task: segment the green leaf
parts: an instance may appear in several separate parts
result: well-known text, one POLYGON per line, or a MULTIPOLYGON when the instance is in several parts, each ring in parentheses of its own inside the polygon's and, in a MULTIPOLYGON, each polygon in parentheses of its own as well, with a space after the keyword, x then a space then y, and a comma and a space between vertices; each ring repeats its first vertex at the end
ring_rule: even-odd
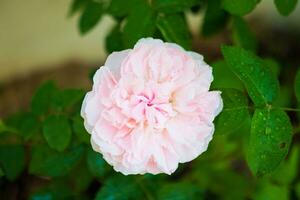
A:
POLYGON ((142 1, 136 0, 136 2, 132 8, 132 11, 128 17, 125 25, 123 31, 123 41, 126 49, 127 48, 132 48, 137 41, 141 38, 148 37, 152 36, 155 30, 155 16, 152 10, 149 6, 146 1, 142 1))
POLYGON ((25 164, 25 153, 24 149, 22 145, 1 145, 0 148, 0 166, 3 170, 7 178, 11 181, 15 180, 22 172, 24 168, 25 164))
POLYGON ((92 174, 93 175, 97 177, 104 177, 104 176, 110 169, 110 168, 104 159, 103 159, 101 154, 92 150, 93 149, 88 149, 87 157, 87 161, 88 167, 90 171, 92 174))
POLYGON ((104 184, 97 193, 95 200, 112 200, 110 199, 117 200, 138 199, 144 199, 146 198, 141 198, 141 189, 138 185, 136 180, 135 180, 133 176, 116 175, 110 177, 106 180, 104 184))
POLYGON ((264 65, 267 66, 276 77, 279 77, 280 73, 280 64, 275 60, 271 58, 265 58, 264 60, 263 58, 264 65))
POLYGON ((275 3, 277 9, 281 15, 286 16, 287 16, 295 9, 297 4, 297 0, 274 0, 274 4, 275 3))
POLYGON ((100 3, 94 1, 90 1, 92 2, 89 2, 82 14, 79 21, 79 29, 81 34, 85 34, 95 27, 100 20, 103 13, 103 5, 100 3))
POLYGON ((252 120, 247 159, 248 163, 253 174, 258 175, 263 175, 271 172, 275 170, 284 159, 288 152, 292 136, 292 126, 289 118, 286 113, 278 109, 265 108, 263 109, 256 109, 252 120))
POLYGON ((69 16, 72 16, 78 11, 85 7, 85 5, 89 2, 86 0, 72 0, 72 2, 69 12, 69 16))
POLYGON ((43 134, 46 140, 50 147, 58 151, 62 151, 66 149, 70 142, 71 138, 71 128, 68 120, 66 116, 60 115, 58 116, 52 115, 48 117, 47 117, 43 123, 43 134))
POLYGON ((108 13, 115 17, 120 18, 127 16, 130 12, 133 5, 134 6, 135 1, 133 0, 125 0, 127 1, 121 0, 111 0, 107 10, 108 13))
POLYGON ((210 0, 207 2, 207 6, 205 14, 204 19, 202 26, 202 34, 205 36, 210 36, 220 31, 226 26, 228 19, 228 15, 221 7, 221 0, 210 0))
POLYGON ((248 25, 243 18, 239 17, 233 17, 233 37, 235 44, 236 44, 241 47, 248 50, 255 51, 257 47, 257 42, 255 37, 248 25))
POLYGON ((72 148, 63 153, 59 153, 56 151, 51 149, 45 145, 37 145, 39 146, 34 146, 32 149, 32 155, 29 167, 29 173, 31 174, 49 176, 55 177, 59 176, 63 176, 69 173, 72 168, 78 163, 82 156, 84 152, 84 150, 83 146, 79 145, 72 148))
POLYGON ((65 89, 61 91, 57 93, 57 94, 54 98, 54 103, 56 107, 56 108, 61 109, 65 109, 72 106, 77 103, 81 101, 83 98, 85 93, 84 90, 80 89, 65 89))
POLYGON ((268 183, 264 183, 259 189, 254 196, 253 200, 289 200, 289 191, 288 187, 284 186, 272 185, 274 184, 268 183))
POLYGON ((51 108, 54 96, 57 94, 58 90, 55 84, 51 81, 47 81, 39 87, 32 100, 31 107, 33 113, 39 115, 46 113, 51 108))
POLYGON ((223 0, 222 7, 231 14, 234 15, 242 16, 251 12, 256 6, 260 1, 261 0, 227 0, 223 0))
POLYGON ((77 194, 81 193, 88 189, 89 186, 93 180, 92 174, 90 173, 88 168, 86 162, 80 162, 70 173, 68 177, 68 184, 72 186, 72 188, 76 193, 77 194), (74 178, 74 174, 76 174, 76 178, 74 178))
POLYGON ((161 200, 175 200, 173 199, 180 200, 193 200, 191 199, 197 200, 195 199, 199 200, 204 199, 204 195, 202 190, 196 185, 191 183, 185 182, 181 182, 179 183, 174 183, 164 184, 160 189, 158 192, 158 199, 161 200))
POLYGON ((228 65, 231 69, 241 80, 244 84, 250 96, 254 103, 258 106, 262 105, 266 105, 273 102, 277 98, 279 91, 279 83, 275 76, 268 67, 265 67, 263 61, 252 53, 241 48, 237 47, 223 46, 222 51, 224 57, 228 65))
POLYGON ((106 51, 109 53, 111 53, 115 51, 120 51, 124 49, 123 44, 122 38, 122 34, 120 30, 120 26, 118 23, 111 31, 107 36, 106 39, 105 43, 106 47, 106 51))
POLYGON ((31 139, 34 135, 38 133, 40 129, 40 123, 36 116, 30 113, 26 113, 22 116, 22 120, 20 120, 19 125, 20 125, 19 130, 22 136, 25 140, 31 139))
POLYGON ((240 128, 240 127, 249 117, 248 106, 248 102, 247 98, 243 93, 238 90, 234 89, 224 89, 223 88, 221 96, 222 94, 223 103, 224 105, 223 110, 217 118, 216 121, 216 133, 221 134, 228 134, 233 132, 240 128))
POLYGON ((294 87, 296 97, 298 102, 300 102, 300 69, 299 69, 296 74, 295 78, 294 87))
POLYGON ((272 182, 281 183, 279 184, 287 185, 291 184, 294 179, 296 178, 298 170, 299 156, 299 149, 300 148, 297 147, 293 148, 289 157, 287 161, 281 163, 281 165, 272 173, 270 175, 272 179, 272 182))
POLYGON ((5 174, 2 168, 0 166, 0 178, 4 176, 5 174))
POLYGON ((215 89, 226 88, 233 88, 241 90, 244 90, 244 87, 242 83, 237 77, 230 69, 227 64, 224 60, 219 60, 215 62, 209 65, 211 65, 213 69, 213 75, 214 79, 211 85, 211 88, 215 89))
POLYGON ((155 9, 160 12, 169 13, 176 13, 181 12, 194 6, 200 4, 201 0, 153 0, 153 4, 154 8, 155 9))
POLYGON ((73 130, 76 135, 78 140, 83 143, 88 144, 90 144, 90 135, 86 130, 84 126, 84 122, 82 117, 78 115, 74 117, 73 120, 72 126, 73 130))
POLYGON ((61 183, 56 181, 53 181, 48 185, 40 187, 30 195, 29 200, 59 200, 74 199, 74 196, 72 199, 72 191, 65 185, 61 183))
POLYGON ((186 21, 183 14, 172 14, 170 15, 162 15, 158 16, 157 21, 156 23, 158 28, 162 34, 165 39, 169 42, 173 42, 178 44, 182 46, 183 48, 187 49, 191 49, 191 38, 187 25, 186 21))

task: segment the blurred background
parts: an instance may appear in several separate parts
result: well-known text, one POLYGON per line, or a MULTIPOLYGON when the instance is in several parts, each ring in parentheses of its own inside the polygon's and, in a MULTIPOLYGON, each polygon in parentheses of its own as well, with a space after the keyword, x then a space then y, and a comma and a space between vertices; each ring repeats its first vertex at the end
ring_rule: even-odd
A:
MULTIPOLYGON (((98 25, 90 32, 82 37, 78 30, 78 15, 70 17, 69 12, 71 0, 29 0, 25 1, 15 0, 0 0, 0 118, 27 106, 34 91, 41 81, 48 79, 53 79, 62 87, 89 87, 88 73, 91 68, 101 65, 105 59, 107 54, 105 50, 105 37, 115 23, 113 19, 108 16, 104 16, 98 25)), ((284 48, 290 48, 286 43, 294 37, 295 33, 300 32, 300 4, 298 4, 294 12, 287 17, 281 16, 276 9, 272 0, 263 0, 250 15, 247 16, 253 31, 262 43, 284 43, 284 48)), ((196 15, 189 13, 188 18, 190 28, 194 34, 193 45, 194 49, 205 55, 209 58, 219 57, 219 45, 226 40, 226 33, 219 34, 208 39, 202 40, 196 34, 199 30, 203 17, 201 13, 196 15)), ((291 45, 298 47, 297 43, 300 39, 294 39, 291 45)), ((294 48, 294 54, 299 56, 299 50, 297 53, 294 48)), ((279 46, 275 45, 275 48, 282 48, 279 46)))

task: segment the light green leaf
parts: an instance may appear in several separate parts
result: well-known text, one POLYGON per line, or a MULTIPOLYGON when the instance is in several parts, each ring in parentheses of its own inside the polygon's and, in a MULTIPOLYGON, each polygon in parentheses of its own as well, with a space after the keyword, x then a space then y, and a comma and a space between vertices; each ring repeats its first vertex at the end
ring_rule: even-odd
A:
POLYGON ((231 14, 234 15, 242 16, 251 12, 256 6, 260 1, 261 0, 227 0, 223 0, 222 7, 231 14))
POLYGON ((257 42, 255 37, 250 28, 243 18, 239 17, 233 17, 233 37, 235 44, 236 44, 241 47, 248 50, 255 51, 257 47, 257 42))
POLYGON ((275 60, 271 58, 265 58, 264 60, 263 58, 264 65, 268 67, 277 78, 280 74, 280 64, 275 60))
POLYGON ((244 87, 242 83, 237 77, 230 69, 227 64, 224 60, 219 60, 215 62, 209 65, 211 65, 213 69, 213 75, 214 79, 211 85, 211 88, 215 89, 226 88, 233 88, 238 89, 242 91, 244 90, 244 87))
POLYGON ((0 148, 0 165, 2 168, 7 178, 11 181, 15 180, 22 172, 24 168, 25 164, 25 154, 24 147, 21 145, 1 145, 0 148))
POLYGON ((226 26, 228 19, 228 15, 221 7, 221 0, 209 0, 207 3, 207 7, 205 13, 204 20, 202 26, 202 31, 201 31, 204 36, 210 36, 220 31, 226 26))
POLYGON ((66 149, 71 139, 71 128, 68 120, 66 116, 60 115, 59 116, 51 115, 52 116, 47 117, 43 123, 43 134, 46 140, 50 147, 58 151, 62 151, 66 149))
POLYGON ((85 34, 95 27, 100 20, 103 13, 103 6, 102 4, 95 1, 90 1, 84 10, 80 18, 79 23, 79 29, 81 34, 85 34))
POLYGON ((228 134, 233 132, 240 128, 241 125, 249 118, 248 103, 247 97, 241 92, 239 90, 233 89, 223 89, 221 94, 222 96, 224 106, 223 110, 216 120, 216 133, 221 134, 228 134))
POLYGON ((110 200, 112 199, 117 200, 138 199, 144 199, 146 198, 141 198, 142 194, 141 191, 142 191, 137 182, 134 178, 133 176, 116 175, 110 177, 106 180, 104 184, 97 193, 95 200, 110 200))
POLYGON ((58 92, 58 90, 55 84, 51 81, 48 81, 46 82, 40 86, 33 97, 31 105, 32 111, 35 114, 40 115, 46 113, 52 106, 53 99, 54 97, 58 92))
POLYGON ((132 48, 134 45, 140 38, 152 36, 155 30, 155 16, 152 9, 149 6, 146 1, 137 1, 132 8, 132 11, 128 17, 125 25, 123 31, 123 41, 126 48, 132 48))
POLYGON ((181 12, 194 6, 200 4, 201 0, 153 0, 153 5, 156 10, 160 12, 169 13, 174 13, 181 12))
POLYGON ((298 102, 300 102, 300 69, 299 69, 296 74, 295 78, 294 87, 296 97, 298 102))
POLYGON ((104 159, 103 159, 101 154, 92 150, 93 149, 88 149, 87 158, 87 162, 88 168, 92 174, 93 175, 97 177, 104 177, 106 174, 110 169, 110 168, 104 159))
POLYGON ((275 3, 277 9, 281 15, 286 16, 287 16, 295 9, 297 4, 297 0, 274 0, 274 4, 275 3))
POLYGON ((254 200, 289 200, 289 191, 288 187, 284 186, 274 185, 271 183, 264 183, 254 195, 254 200))
POLYGON ((288 152, 291 141, 292 135, 292 126, 289 118, 286 113, 281 110, 277 109, 267 108, 262 109, 256 109, 252 120, 247 159, 250 168, 253 174, 258 175, 263 175, 271 172, 275 170, 286 156, 288 152))
POLYGON ((72 168, 79 162, 84 152, 84 150, 83 146, 76 146, 70 149, 63 153, 59 153, 54 150, 50 149, 47 145, 41 145, 37 146, 32 147, 32 155, 29 167, 29 173, 32 174, 39 175, 56 177, 59 176, 63 176, 69 173, 72 168))
POLYGON ((274 182, 279 183, 284 185, 288 185, 292 183, 292 181, 296 178, 298 170, 299 156, 299 149, 300 148, 297 147, 293 148, 289 157, 287 161, 281 163, 281 165, 272 173, 270 175, 273 181, 274 182))
POLYGON ((191 47, 191 38, 187 25, 186 21, 183 14, 173 14, 169 15, 162 15, 158 16, 157 21, 157 26, 160 31, 165 39, 169 42, 177 43, 186 49, 190 49, 191 47))
POLYGON ((228 65, 231 69, 241 80, 244 84, 250 96, 254 103, 258 106, 262 105, 266 105, 273 102, 277 98, 279 91, 279 83, 275 76, 268 67, 265 67, 263 61, 252 53, 241 48, 237 47, 223 46, 222 51, 224 57, 228 65))

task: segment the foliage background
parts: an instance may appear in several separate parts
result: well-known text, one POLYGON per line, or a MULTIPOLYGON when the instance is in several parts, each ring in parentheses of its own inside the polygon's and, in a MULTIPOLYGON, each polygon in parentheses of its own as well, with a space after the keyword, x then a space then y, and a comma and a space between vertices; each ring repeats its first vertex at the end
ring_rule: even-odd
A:
MULTIPOLYGON (((59 89, 54 82, 49 81, 41 85, 32 99, 31 108, 26 111, 21 111, 0 121, 0 196, 11 200, 12 195, 9 189, 12 183, 18 185, 17 199, 272 199, 300 199, 300 184, 298 171, 299 149, 298 134, 299 129, 298 104, 300 97, 300 72, 296 72, 300 59, 292 55, 293 50, 283 51, 277 50, 276 41, 266 48, 263 41, 257 41, 254 32, 244 19, 244 15, 251 13, 260 2, 256 0, 148 0, 74 0, 70 8, 70 16, 77 12, 81 16, 78 23, 79 30, 84 35, 94 28, 99 22, 104 14, 110 14, 117 23, 106 38, 106 48, 108 52, 131 48, 139 38, 150 36, 179 44, 186 49, 193 49, 192 37, 185 17, 187 11, 204 12, 204 20, 200 33, 205 39, 224 31, 228 36, 228 46, 217 44, 224 57, 220 60, 206 60, 213 66, 214 80, 212 88, 221 89, 225 105, 224 110, 215 122, 216 132, 207 152, 189 164, 184 164, 171 176, 164 175, 124 176, 115 172, 103 160, 100 155, 91 150, 89 136, 84 129, 82 120, 79 114, 81 102, 85 91, 77 88, 67 89, 59 89)), ((296 6, 297 0, 273 0, 278 12, 285 16, 291 13, 296 6)))

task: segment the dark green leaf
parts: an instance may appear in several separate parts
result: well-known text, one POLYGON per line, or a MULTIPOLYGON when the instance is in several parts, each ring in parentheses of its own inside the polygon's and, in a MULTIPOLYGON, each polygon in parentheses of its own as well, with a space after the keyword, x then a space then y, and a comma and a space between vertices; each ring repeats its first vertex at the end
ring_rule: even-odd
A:
POLYGON ((295 93, 297 99, 299 103, 300 101, 300 69, 299 69, 296 74, 294 85, 295 93))
POLYGON ((84 152, 84 150, 83 146, 76 146, 67 151, 63 153, 59 153, 54 150, 50 149, 47 145, 40 145, 32 148, 32 156, 29 167, 29 172, 32 174, 40 175, 57 177, 58 176, 62 176, 68 174, 73 167, 78 163, 82 156, 84 152))
POLYGON ((22 145, 1 145, 0 148, 0 168, 1 166, 7 178, 12 181, 16 179, 22 172, 24 168, 25 164, 25 154, 24 149, 22 145))
POLYGON ((58 151, 62 151, 66 149, 71 139, 71 128, 68 120, 67 117, 63 116, 64 115, 56 116, 52 115, 48 117, 47 117, 43 124, 43 134, 46 140, 50 147, 58 151))
POLYGON ((21 135, 25 140, 27 140, 31 138, 36 134, 39 132, 40 128, 40 123, 36 117, 30 113, 27 113, 22 116, 22 120, 18 123, 20 123, 20 127, 19 127, 21 135))
POLYGON ((31 200, 59 200, 74 199, 74 196, 72 199, 72 191, 65 185, 61 183, 57 183, 54 181, 53 181, 49 184, 51 185, 48 185, 38 188, 39 189, 32 194, 31 194, 29 198, 31 200))
POLYGON ((89 170, 85 161, 84 159, 84 162, 80 162, 71 172, 69 175, 68 180, 69 178, 69 185, 71 185, 73 190, 78 194, 86 190, 92 182, 93 178, 89 170), (76 178, 74 178, 74 174, 76 174, 76 178))
POLYGON ((228 65, 231 69, 241 80, 244 84, 251 98, 256 105, 265 105, 271 103, 275 100, 278 95, 279 91, 279 83, 275 76, 268 67, 265 67, 263 61, 250 52, 238 47, 222 46, 222 52, 226 61, 228 65))
POLYGON ((100 20, 103 13, 103 5, 100 3, 92 1, 93 2, 88 3, 88 4, 82 14, 79 21, 79 29, 81 34, 85 34, 95 27, 100 20))
POLYGON ((56 86, 53 81, 48 81, 39 87, 37 91, 32 100, 31 106, 32 110, 32 112, 38 115, 40 115, 46 113, 51 107, 54 96, 57 94, 58 90, 56 86))
POLYGON ((3 170, 0 166, 0 178, 4 176, 5 175, 3 170))
POLYGON ((106 39, 106 49, 108 53, 111 53, 115 51, 120 51, 124 49, 123 44, 122 37, 122 33, 121 33, 119 24, 115 26, 107 36, 106 39))
POLYGON ((281 15, 286 16, 290 14, 296 7, 297 3, 297 0, 274 0, 275 4, 277 9, 281 15))
POLYGON ((130 13, 131 9, 134 5, 135 1, 133 0, 125 0, 127 1, 121 0, 111 0, 107 10, 109 14, 110 14, 115 17, 124 17, 128 15, 130 13))
POLYGON ((227 134, 231 133, 240 128, 240 127, 249 117, 248 106, 248 102, 247 98, 243 93, 238 90, 234 89, 223 89, 222 92, 222 97, 224 106, 223 110, 216 120, 216 133, 223 134, 227 134))
POLYGON ((160 12, 169 13, 174 13, 181 12, 194 6, 200 4, 201 0, 153 0, 153 5, 156 10, 160 12))
POLYGON ((210 0, 207 2, 207 6, 206 10, 202 27, 202 34, 205 36, 209 36, 214 34, 220 31, 226 26, 228 19, 228 15, 221 7, 221 0, 210 0))
POLYGON ((165 39, 169 42, 173 42, 178 44, 182 46, 182 47, 186 49, 190 49, 191 47, 191 36, 190 36, 186 21, 183 14, 172 14, 170 15, 162 15, 158 16, 157 21, 157 26, 160 31, 165 39))
POLYGON ((271 172, 275 170, 288 153, 289 148, 292 136, 292 126, 289 118, 286 113, 281 110, 275 109, 265 108, 263 109, 256 109, 252 120, 251 129, 250 139, 249 143, 247 160, 251 170, 254 174, 259 175, 263 175, 271 172))
POLYGON ((90 144, 90 135, 86 130, 84 126, 84 122, 81 116, 78 115, 73 118, 73 122, 72 126, 73 130, 77 137, 79 141, 84 143, 86 144, 90 144))
POLYGON ((90 171, 92 174, 93 175, 97 177, 103 177, 110 169, 110 168, 104 159, 103 159, 101 154, 92 150, 93 149, 89 149, 88 152, 87 157, 87 161, 88 167, 90 171))
POLYGON ((132 8, 132 11, 128 17, 123 32, 123 41, 124 43, 126 48, 132 48, 134 45, 140 38, 152 36, 155 30, 155 16, 152 10, 149 6, 146 1, 136 1, 136 2, 132 8))
POLYGON ((81 101, 82 100, 85 93, 83 90, 79 89, 65 89, 61 91, 55 96, 54 101, 55 106, 60 109, 65 109, 81 101))
POLYGON ((77 11, 81 10, 88 2, 88 0, 72 0, 72 3, 69 13, 70 16, 74 15, 77 11))
POLYGON ((215 89, 226 88, 233 88, 241 90, 244 90, 244 87, 242 83, 237 77, 230 69, 227 64, 224 60, 220 60, 211 64, 211 65, 213 69, 213 75, 214 79, 212 83, 211 88, 215 89))
POLYGON ((233 38, 235 43, 243 48, 248 50, 255 51, 257 47, 257 43, 256 39, 254 35, 250 29, 248 25, 244 20, 243 18, 239 17, 233 17, 233 38))
POLYGON ((230 14, 235 15, 243 16, 243 15, 247 14, 253 10, 260 1, 260 0, 224 0, 223 1, 222 5, 224 9, 230 13, 230 14))
POLYGON ((203 191, 196 185, 191 183, 185 182, 179 182, 181 183, 176 183, 164 184, 160 189, 158 193, 158 199, 161 200, 197 200, 195 199, 199 200, 204 199, 203 191))
POLYGON ((116 175, 116 176, 109 177, 105 182, 103 186, 104 187, 101 187, 96 196, 95 200, 119 200, 138 199, 143 199, 145 198, 141 198, 141 189, 138 185, 136 180, 135 180, 133 176, 116 175))

